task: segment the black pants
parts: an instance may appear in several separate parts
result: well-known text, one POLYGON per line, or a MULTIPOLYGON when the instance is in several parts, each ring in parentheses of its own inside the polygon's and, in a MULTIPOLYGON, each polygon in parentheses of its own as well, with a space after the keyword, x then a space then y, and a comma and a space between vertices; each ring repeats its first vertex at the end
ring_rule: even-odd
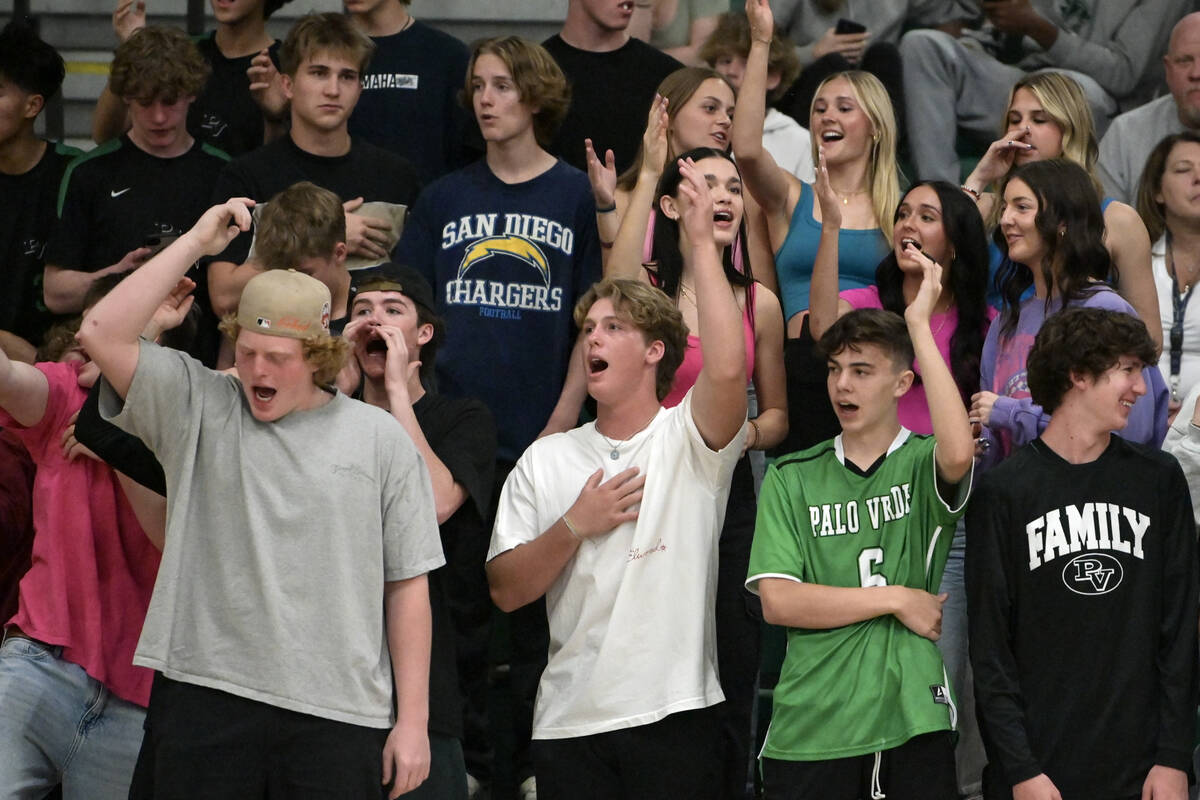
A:
POLYGON ((747 787, 752 785, 752 752, 754 745, 751 723, 760 653, 761 604, 757 596, 744 589, 756 516, 754 480, 749 458, 743 456, 735 469, 719 544, 718 578, 715 609, 716 637, 719 677, 726 701, 716 707, 720 719, 721 753, 720 797, 724 800, 744 800, 747 796, 747 787))
POLYGON ((655 723, 587 736, 564 739, 534 740, 533 749, 539 800, 661 800, 665 798, 687 798, 691 800, 714 800, 717 796, 719 705, 710 708, 675 713, 655 723))
POLYGON ((283 709, 201 686, 174 681, 156 674, 146 720, 146 731, 130 791, 130 799, 174 800, 178 799, 235 800, 285 798, 292 800, 379 799, 381 790, 382 752, 388 731, 338 722, 283 709))
POLYGON ((858 65, 851 64, 845 57, 837 53, 827 54, 805 67, 787 92, 777 103, 778 110, 791 116, 807 129, 810 125, 810 115, 811 105, 818 86, 829 76, 839 72, 859 69, 869 72, 879 79, 889 95, 895 114, 899 147, 903 144, 905 133, 905 103, 902 76, 902 64, 900 54, 896 45, 888 43, 877 43, 868 47, 858 65))
POLYGON ((787 761, 764 758, 762 764, 765 800, 863 800, 872 797, 872 788, 877 773, 879 787, 889 800, 958 800, 953 746, 949 731, 943 731, 914 737, 903 744, 880 753, 877 772, 875 754, 819 761, 787 761))

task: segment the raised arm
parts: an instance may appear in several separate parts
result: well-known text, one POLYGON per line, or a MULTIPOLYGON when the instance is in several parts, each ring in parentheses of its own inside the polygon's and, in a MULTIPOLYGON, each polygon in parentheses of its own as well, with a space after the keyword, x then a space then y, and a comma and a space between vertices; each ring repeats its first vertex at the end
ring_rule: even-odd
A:
POLYGON ((966 410, 954 379, 938 348, 930 326, 930 319, 942 291, 942 268, 909 242, 905 254, 923 264, 924 274, 917 296, 905 311, 905 318, 925 389, 936 445, 935 456, 939 478, 948 483, 956 484, 968 474, 973 464, 974 443, 966 410))
POLYGON ((116 287, 92 309, 83 322, 77 337, 122 399, 126 396, 138 362, 140 335, 166 297, 172 293, 193 263, 202 256, 218 253, 241 231, 249 230, 251 220, 250 209, 254 201, 244 198, 236 198, 209 209, 192 228, 116 287))
POLYGON ((746 185, 769 220, 786 213, 791 184, 787 173, 778 166, 771 155, 762 145, 762 140, 766 109, 767 78, 769 50, 774 28, 774 19, 767 0, 746 0, 746 12, 750 22, 751 44, 733 123, 731 135, 733 149, 746 185))
POLYGON ((705 179, 691 159, 679 162, 682 178, 679 188, 681 220, 689 244, 694 275, 699 337, 704 363, 693 388, 692 416, 707 446, 714 450, 721 450, 738 434, 746 419, 746 356, 741 311, 732 288, 724 274, 719 251, 713 237, 713 201, 705 179))
POLYGON ((650 213, 656 201, 656 190, 667 156, 667 132, 669 125, 666 98, 656 94, 650 109, 642 146, 643 157, 636 184, 627 201, 614 242, 604 266, 604 277, 647 280, 642 266, 644 245, 650 213))
MULTIPOLYGON (((121 135, 130 127, 127 109, 122 99, 114 95, 106 82, 93 113, 92 128, 92 140, 98 144, 121 135)), ((146 8, 143 0, 119 0, 112 16, 113 29, 119 43, 123 43, 137 30, 146 26, 146 8)))
POLYGON ((822 214, 821 231, 810 284, 809 311, 810 330, 814 339, 819 339, 823 334, 839 317, 838 275, 839 237, 841 222, 841 207, 831 189, 822 147, 818 154, 817 180, 813 189, 822 214))
POLYGON ((10 359, 3 349, 0 349, 0 406, 20 425, 30 427, 40 422, 45 414, 49 393, 49 384, 45 374, 30 364, 10 359))
MULTIPOLYGON (((1106 230, 1105 240, 1118 274, 1117 290, 1134 309, 1145 324, 1157 350, 1162 350, 1162 330, 1158 296, 1152 269, 1151 244, 1145 224, 1135 210, 1124 203, 1112 202, 1104 214, 1106 230)), ((1096 276, 1103 279, 1109 276, 1096 276)))

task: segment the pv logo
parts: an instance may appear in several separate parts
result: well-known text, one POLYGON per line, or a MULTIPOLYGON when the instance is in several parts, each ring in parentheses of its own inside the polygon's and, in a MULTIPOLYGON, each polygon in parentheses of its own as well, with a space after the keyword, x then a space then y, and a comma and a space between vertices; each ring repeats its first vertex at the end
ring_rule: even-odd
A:
POLYGON ((1107 553, 1090 552, 1081 554, 1070 560, 1064 567, 1062 575, 1065 586, 1076 594, 1087 595, 1101 595, 1116 590, 1123 578, 1123 567, 1117 558, 1107 553))

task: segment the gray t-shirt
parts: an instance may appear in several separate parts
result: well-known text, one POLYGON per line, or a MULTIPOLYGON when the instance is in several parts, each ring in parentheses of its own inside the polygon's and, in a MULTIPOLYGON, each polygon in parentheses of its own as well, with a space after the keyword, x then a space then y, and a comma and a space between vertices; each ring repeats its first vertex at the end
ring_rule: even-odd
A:
POLYGON ((385 728, 393 724, 392 681, 383 610, 384 583, 421 575, 444 564, 429 478, 422 460, 400 425, 387 413, 339 394, 319 408, 291 413, 274 422, 259 422, 250 414, 238 379, 211 371, 182 353, 142 342, 137 369, 124 405, 106 383, 101 399, 101 414, 143 440, 162 463, 167 483, 168 510, 166 546, 134 662, 160 671, 171 679, 201 685, 290 710, 366 727, 385 728))

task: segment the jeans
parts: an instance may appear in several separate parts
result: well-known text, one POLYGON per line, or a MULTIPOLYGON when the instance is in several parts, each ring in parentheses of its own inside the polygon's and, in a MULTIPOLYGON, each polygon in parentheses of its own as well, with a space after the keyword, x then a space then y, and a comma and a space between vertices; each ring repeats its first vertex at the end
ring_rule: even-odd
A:
POLYGON ((23 800, 43 797, 61 781, 64 799, 126 800, 143 734, 144 708, 115 696, 77 665, 60 658, 61 648, 51 648, 21 637, 8 637, 0 648, 0 800, 23 800))
POLYGON ((972 680, 968 656, 967 602, 965 592, 965 523, 961 518, 957 525, 939 591, 950 595, 943 607, 942 632, 938 644, 957 703, 959 736, 956 748, 957 772, 960 792, 965 796, 980 791, 982 769, 986 761, 976 717, 972 680))

